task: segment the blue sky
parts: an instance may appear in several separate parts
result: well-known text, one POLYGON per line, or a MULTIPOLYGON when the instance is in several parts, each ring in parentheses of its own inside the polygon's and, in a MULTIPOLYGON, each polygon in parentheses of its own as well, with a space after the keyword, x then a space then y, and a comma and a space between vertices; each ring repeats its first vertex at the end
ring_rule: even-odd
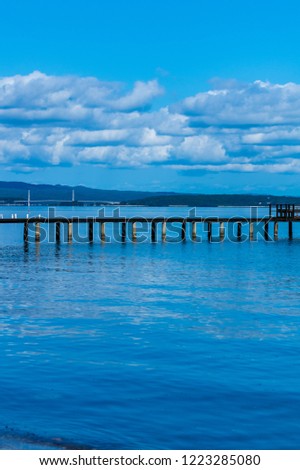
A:
POLYGON ((1 7, 0 28, 0 179, 89 185, 94 187, 184 191, 189 192, 268 192, 279 194, 300 194, 300 31, 298 23, 300 6, 296 1, 210 1, 122 1, 70 0, 48 2, 11 0, 1 7))

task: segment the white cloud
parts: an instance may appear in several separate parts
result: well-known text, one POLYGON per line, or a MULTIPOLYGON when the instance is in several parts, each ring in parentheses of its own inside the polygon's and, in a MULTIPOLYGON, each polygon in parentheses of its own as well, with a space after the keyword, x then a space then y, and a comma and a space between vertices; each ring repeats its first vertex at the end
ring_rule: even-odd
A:
POLYGON ((184 100, 174 108, 180 112, 191 117, 191 122, 195 125, 235 126, 238 127, 244 126, 279 125, 290 123, 300 123, 300 85, 292 83, 282 85, 259 81, 243 85, 237 83, 229 88, 219 89, 201 93, 184 100))
POLYGON ((104 147, 95 147, 87 148, 79 152, 79 156, 80 162, 98 163, 105 164, 105 166, 124 167, 143 167, 155 163, 165 163, 168 159, 170 148, 167 146, 159 146, 155 148, 155 154, 151 147, 139 147, 141 148, 127 147, 122 145, 117 147, 106 146, 104 147))
POLYGON ((156 96, 163 94, 163 90, 156 80, 153 80, 146 83, 139 81, 136 82, 132 91, 124 96, 121 97, 114 101, 108 102, 112 109, 122 111, 129 111, 138 109, 142 109, 148 106, 156 96))
POLYGON ((164 92, 157 80, 135 82, 130 90, 121 83, 101 81, 94 77, 52 76, 37 72, 24 76, 0 77, 0 167, 27 171, 43 166, 93 164, 109 167, 143 167, 151 165, 170 167, 180 170, 202 170, 214 172, 219 171, 283 173, 300 171, 300 85, 292 83, 282 85, 259 81, 244 84, 233 81, 217 83, 218 87, 185 99, 179 103, 152 110, 154 100, 164 92))
POLYGON ((174 149, 173 154, 179 158, 187 160, 191 163, 206 162, 221 162, 227 159, 226 153, 222 145, 215 138, 205 135, 201 135, 199 136, 195 136, 185 137, 184 139, 178 147, 174 149))
POLYGON ((296 127, 292 126, 294 127, 288 128, 276 127, 275 129, 271 128, 264 128, 263 132, 255 132, 244 135, 242 139, 244 143, 249 144, 262 144, 281 145, 285 143, 290 145, 294 144, 300 144, 300 127, 296 127))

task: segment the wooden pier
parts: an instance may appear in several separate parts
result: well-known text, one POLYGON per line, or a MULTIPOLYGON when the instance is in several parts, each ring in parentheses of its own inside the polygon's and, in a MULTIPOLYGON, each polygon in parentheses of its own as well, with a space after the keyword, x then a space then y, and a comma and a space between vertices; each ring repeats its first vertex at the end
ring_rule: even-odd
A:
MULTIPOLYGON (((258 230, 265 240, 278 240, 278 224, 287 224, 287 232, 289 240, 293 238, 293 224, 300 221, 300 208, 290 204, 280 204, 269 207, 269 215, 261 218, 257 217, 170 217, 129 217, 46 217, 16 218, 0 218, 0 226, 4 224, 23 224, 23 238, 26 243, 30 241, 41 242, 41 229, 46 224, 49 228, 55 226, 53 241, 59 243, 61 239, 62 227, 66 227, 65 232, 67 241, 72 242, 74 238, 74 224, 87 224, 87 241, 91 243, 95 241, 95 224, 99 225, 99 240, 103 242, 107 241, 106 230, 107 224, 119 225, 118 240, 123 243, 129 238, 134 242, 140 241, 138 234, 147 233, 147 230, 138 228, 138 224, 147 225, 148 232, 151 242, 158 242, 158 233, 164 243, 167 239, 167 228, 171 227, 177 236, 171 241, 185 241, 187 237, 187 229, 189 225, 189 233, 191 241, 199 241, 197 234, 197 224, 204 224, 204 230, 207 234, 208 241, 216 240, 223 241, 225 237, 225 227, 234 233, 234 241, 254 240, 258 230), (274 229, 270 236, 270 227, 274 229), (212 236, 216 230, 218 236, 212 236), (161 230, 157 231, 160 224, 161 230), (212 229, 217 225, 217 230, 212 229)), ((45 227, 42 232, 45 233, 45 227)))

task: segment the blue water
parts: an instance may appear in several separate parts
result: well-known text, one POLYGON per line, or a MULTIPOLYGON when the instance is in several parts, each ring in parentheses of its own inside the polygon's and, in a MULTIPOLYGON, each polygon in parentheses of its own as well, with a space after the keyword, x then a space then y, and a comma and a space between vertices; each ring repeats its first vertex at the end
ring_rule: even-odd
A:
MULTIPOLYGON (((300 440, 300 237, 295 227, 295 240, 288 241, 285 226, 278 242, 202 243, 82 244, 30 244, 25 250, 18 229, 0 227, 0 448, 184 449, 209 448, 236 449, 298 449, 300 440)), ((185 208, 164 209, 142 209, 149 213, 185 214, 185 208)), ((21 208, 0 209, 19 213, 21 208)), ((140 215, 141 209, 126 209, 140 215)))

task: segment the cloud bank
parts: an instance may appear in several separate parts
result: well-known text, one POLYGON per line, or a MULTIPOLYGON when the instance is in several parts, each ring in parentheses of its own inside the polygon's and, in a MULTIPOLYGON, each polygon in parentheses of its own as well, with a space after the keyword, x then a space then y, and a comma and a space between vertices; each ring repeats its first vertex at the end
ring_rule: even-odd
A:
POLYGON ((159 109, 153 109, 155 99, 165 92, 156 79, 146 82, 138 81, 129 89, 122 83, 101 81, 93 77, 51 76, 38 72, 24 76, 0 77, 0 168, 27 172, 46 166, 68 166, 86 164, 115 168, 141 168, 155 165, 185 171, 199 170, 213 172, 229 171, 236 172, 299 173, 300 169, 300 85, 294 83, 280 84, 258 81, 252 83, 218 82, 215 87, 159 109))

